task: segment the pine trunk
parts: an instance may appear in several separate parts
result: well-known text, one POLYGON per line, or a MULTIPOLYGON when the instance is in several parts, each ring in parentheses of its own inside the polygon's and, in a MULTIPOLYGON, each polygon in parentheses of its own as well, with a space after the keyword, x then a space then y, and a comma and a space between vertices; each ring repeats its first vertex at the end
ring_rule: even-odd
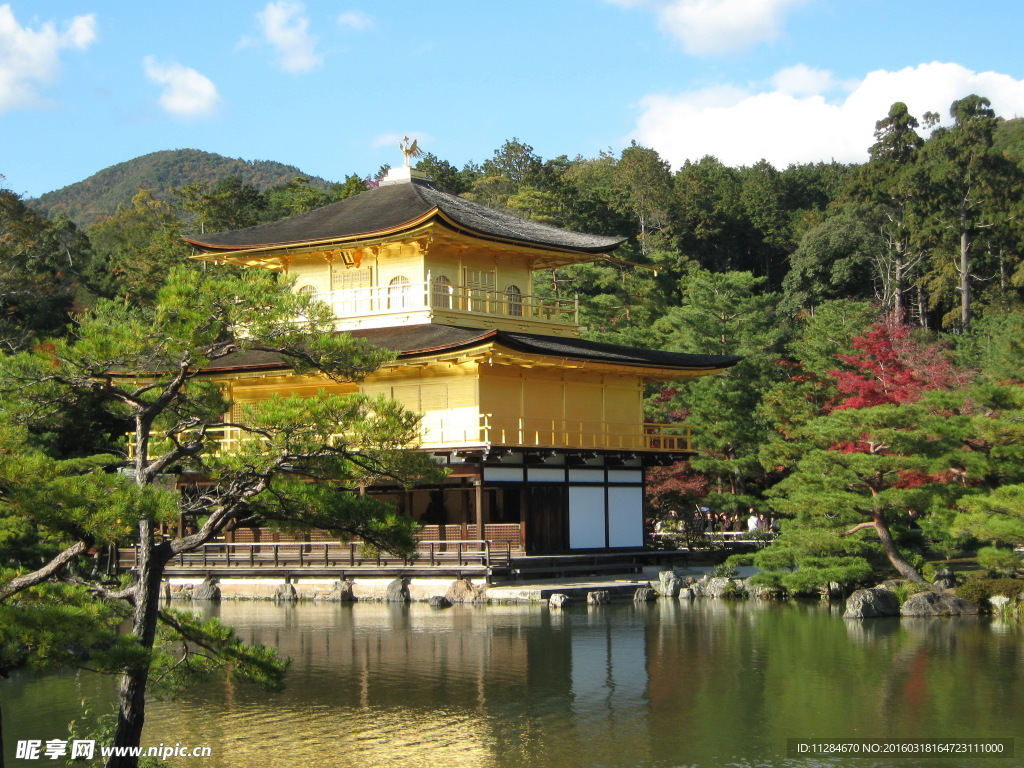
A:
MULTIPOLYGON (((139 523, 137 574, 138 580, 135 589, 135 602, 131 633, 140 646, 148 650, 153 648, 155 641, 159 608, 161 580, 166 560, 161 549, 154 546, 152 522, 144 520, 139 523)), ((119 708, 114 747, 140 747, 145 717, 145 694, 149 673, 149 662, 139 666, 127 668, 121 675, 118 704, 119 708)), ((139 760, 137 756, 110 756, 106 768, 137 768, 139 760)))
POLYGON ((917 571, 900 553, 892 537, 887 525, 880 515, 876 515, 873 520, 874 527, 881 541, 884 550, 891 563, 903 577, 916 583, 928 583, 917 571))

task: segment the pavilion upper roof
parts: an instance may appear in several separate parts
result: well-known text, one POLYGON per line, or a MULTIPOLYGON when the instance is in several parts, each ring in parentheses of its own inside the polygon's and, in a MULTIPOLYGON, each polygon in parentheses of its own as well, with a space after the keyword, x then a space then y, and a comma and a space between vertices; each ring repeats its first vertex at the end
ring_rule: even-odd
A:
POLYGON ((419 227, 432 220, 438 220, 447 226, 482 238, 551 249, 591 254, 607 253, 623 243, 625 238, 593 235, 566 230, 521 218, 442 191, 419 179, 383 186, 325 206, 275 222, 248 228, 186 238, 191 243, 207 251, 222 252, 348 241, 392 235, 419 227))

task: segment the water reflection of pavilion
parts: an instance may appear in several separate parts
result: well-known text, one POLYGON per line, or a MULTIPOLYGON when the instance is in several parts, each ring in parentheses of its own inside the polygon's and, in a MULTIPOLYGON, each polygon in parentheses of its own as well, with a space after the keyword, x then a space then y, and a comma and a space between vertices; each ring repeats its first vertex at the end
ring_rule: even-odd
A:
POLYGON ((627 632, 614 625, 607 610, 555 613, 541 607, 514 606, 460 607, 442 612, 418 605, 361 604, 354 607, 301 604, 283 607, 259 603, 225 603, 214 610, 246 640, 272 645, 294 660, 286 690, 270 698, 242 690, 209 692, 234 726, 243 729, 271 700, 281 726, 311 744, 331 742, 341 765, 363 765, 363 748, 374 742, 374 765, 402 765, 400 752, 418 739, 446 745, 441 765, 506 766, 535 764, 538 751, 548 756, 551 766, 570 764, 582 754, 612 754, 626 749, 641 762, 650 749, 647 728, 647 628, 642 624, 627 632), (381 755, 389 749, 381 734, 389 734, 396 751, 392 760, 381 755), (304 713, 321 712, 314 724, 304 713))

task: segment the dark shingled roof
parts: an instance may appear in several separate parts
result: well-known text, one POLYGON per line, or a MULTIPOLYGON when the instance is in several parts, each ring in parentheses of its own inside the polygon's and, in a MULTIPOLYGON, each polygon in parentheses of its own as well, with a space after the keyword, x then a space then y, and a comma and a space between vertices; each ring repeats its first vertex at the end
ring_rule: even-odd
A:
POLYGON ((484 237, 515 241, 545 247, 590 253, 608 252, 624 242, 624 238, 592 235, 565 230, 520 218, 438 190, 428 183, 415 179, 410 182, 383 186, 325 206, 272 223, 210 235, 201 235, 187 241, 201 248, 213 251, 225 251, 336 240, 393 231, 413 222, 436 209, 440 211, 457 225, 484 237))
MULTIPOLYGON (((467 349, 493 342, 514 351, 581 360, 633 366, 697 371, 721 369, 735 365, 743 357, 732 355, 719 356, 647 350, 574 338, 551 337, 535 334, 468 328, 435 324, 414 325, 352 331, 352 335, 374 345, 398 353, 400 361, 467 349)), ((273 369, 288 368, 288 364, 277 355, 264 352, 248 352, 228 356, 207 370, 273 369)))
POLYGON ((735 355, 708 355, 650 350, 573 338, 565 338, 525 333, 499 332, 499 343, 518 351, 578 359, 638 366, 701 370, 731 367, 743 358, 735 355))

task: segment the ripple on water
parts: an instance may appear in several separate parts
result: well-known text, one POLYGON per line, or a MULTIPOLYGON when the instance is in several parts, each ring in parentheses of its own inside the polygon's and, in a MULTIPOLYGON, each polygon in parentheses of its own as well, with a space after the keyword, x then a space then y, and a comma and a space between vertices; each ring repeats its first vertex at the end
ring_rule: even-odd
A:
MULTIPOLYGON (((151 701, 144 744, 209 745, 214 751, 210 759, 174 759, 183 768, 341 768, 720 768, 872 768, 868 762, 787 760, 786 738, 919 737, 1011 737, 1024 731, 1024 651, 1019 632, 991 631, 986 621, 925 623, 847 622, 819 607, 710 601, 666 602, 653 606, 614 605, 592 611, 582 605, 558 614, 534 606, 456 607, 439 613, 424 606, 224 604, 209 608, 246 638, 272 644, 294 660, 284 691, 269 693, 221 682, 190 689, 179 701, 151 701)), ((61 738, 60 727, 79 713, 77 701, 85 692, 99 712, 113 697, 113 681, 71 675, 21 676, 1 684, 8 752, 19 738, 61 738)), ((1022 761, 985 760, 985 768, 1006 768, 1022 761)), ((901 759, 900 768, 921 768, 925 763, 901 759)), ((933 761, 933 765, 954 768, 953 761, 933 761)))
POLYGON ((321 707, 276 707, 272 709, 245 706, 211 717, 206 708, 154 707, 148 731, 166 743, 183 742, 182 733, 197 734, 191 743, 199 743, 200 736, 218 745, 212 758, 193 763, 210 768, 253 765, 287 768, 306 764, 320 768, 365 767, 422 768, 429 755, 429 764, 444 768, 448 766, 486 768, 493 765, 492 752, 481 717, 465 712, 445 710, 411 712, 400 708, 347 708, 340 710, 321 707), (168 739, 165 731, 179 734, 174 740, 168 739))

